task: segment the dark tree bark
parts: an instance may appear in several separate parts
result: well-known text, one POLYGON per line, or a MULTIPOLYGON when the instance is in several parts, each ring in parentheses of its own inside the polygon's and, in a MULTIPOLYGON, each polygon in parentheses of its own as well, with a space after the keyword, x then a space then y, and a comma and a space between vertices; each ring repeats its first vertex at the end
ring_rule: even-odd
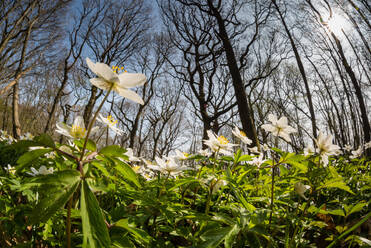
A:
POLYGON ((293 37, 280 10, 278 4, 277 6, 276 0, 272 0, 273 3, 279 15, 281 21, 285 29, 287 35, 290 41, 291 46, 295 55, 295 58, 301 75, 303 80, 306 92, 306 96, 308 101, 308 106, 311 118, 312 130, 313 137, 316 138, 317 136, 316 118, 313 106, 311 91, 310 90, 309 85, 304 67, 300 56, 293 37))

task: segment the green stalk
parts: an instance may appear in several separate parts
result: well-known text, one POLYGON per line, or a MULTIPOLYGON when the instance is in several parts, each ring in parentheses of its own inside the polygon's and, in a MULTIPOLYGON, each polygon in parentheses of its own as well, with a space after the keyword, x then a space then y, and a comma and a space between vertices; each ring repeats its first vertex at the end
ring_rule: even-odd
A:
POLYGON ((371 217, 371 212, 369 212, 364 218, 354 225, 349 229, 336 238, 335 239, 328 247, 327 245, 327 248, 331 248, 332 247, 341 239, 350 233, 361 225, 371 217))
POLYGON ((71 248, 71 209, 72 207, 73 197, 72 195, 68 203, 67 208, 67 222, 66 226, 67 242, 67 248, 71 248))
POLYGON ((275 166, 272 166, 272 177, 271 192, 271 207, 270 205, 271 210, 269 220, 269 224, 271 224, 273 212, 274 196, 274 183, 275 175, 274 170, 275 166))
MULTIPOLYGON (((98 115, 98 114, 103 106, 104 103, 108 97, 113 88, 114 84, 112 84, 104 98, 98 108, 92 120, 89 124, 83 147, 79 161, 80 161, 80 165, 78 166, 82 167, 81 161, 82 161, 85 151, 87 144, 88 139, 92 128, 98 115)), ((82 172, 82 168, 80 168, 80 172, 82 172)))

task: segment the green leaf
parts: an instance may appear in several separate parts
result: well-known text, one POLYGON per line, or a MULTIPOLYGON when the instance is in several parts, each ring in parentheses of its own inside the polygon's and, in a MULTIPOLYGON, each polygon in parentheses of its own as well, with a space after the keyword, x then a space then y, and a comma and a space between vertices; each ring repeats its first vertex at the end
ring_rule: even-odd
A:
POLYGON ((110 239, 107 227, 105 223, 103 215, 98 202, 94 195, 90 189, 88 183, 83 179, 82 186, 80 204, 81 208, 80 209, 83 231, 83 247, 88 248, 93 248, 110 247, 110 239))
POLYGON ((251 212, 255 211, 256 209, 252 204, 248 203, 246 199, 240 194, 239 190, 232 185, 233 190, 239 201, 241 202, 245 209, 246 209, 251 212))
POLYGON ((286 161, 287 164, 289 164, 305 173, 306 173, 308 169, 306 165, 302 163, 290 160, 286 161))
POLYGON ((175 185, 168 190, 169 191, 171 191, 185 184, 198 183, 200 182, 196 179, 188 177, 189 178, 180 179, 176 181, 175 185))
MULTIPOLYGON (((63 207, 72 196, 78 187, 80 182, 80 175, 77 171, 73 171, 77 173, 70 174, 71 177, 62 179, 70 181, 70 184, 64 185, 58 184, 53 187, 47 187, 47 194, 43 194, 43 198, 40 201, 35 207, 31 215, 30 221, 35 224, 41 222, 45 222, 52 216, 61 208, 63 207)), ((54 177, 59 176, 58 172, 53 175, 47 175, 44 177, 52 176, 54 177)))
POLYGON ((47 190, 51 187, 59 186, 60 187, 66 187, 74 183, 78 180, 80 179, 80 174, 77 170, 73 170, 69 169, 70 170, 65 170, 52 173, 54 174, 42 175, 30 178, 23 186, 23 188, 30 188, 34 187, 45 188, 45 190, 47 190))
MULTIPOLYGON (((96 151, 97 149, 96 145, 94 141, 90 139, 89 138, 86 145, 86 149, 90 151, 96 151)), ((80 150, 83 146, 85 141, 85 139, 75 139, 74 142, 78 148, 79 146, 80 150)))
POLYGON ((333 179, 326 182, 317 189, 328 188, 338 188, 346 191, 352 194, 354 194, 348 186, 340 179, 333 179))
POLYGON ((46 149, 42 149, 32 150, 22 155, 17 161, 18 166, 17 167, 16 169, 19 170, 23 169, 26 165, 32 162, 41 156, 52 151, 54 149, 48 148, 46 149))
POLYGON ((115 165, 116 163, 115 169, 126 179, 134 183, 137 187, 141 187, 141 186, 138 180, 137 175, 129 165, 122 161, 118 159, 115 159, 115 165))
POLYGON ((38 143, 39 145, 47 147, 55 148, 55 144, 52 138, 47 134, 41 134, 41 135, 34 138, 34 141, 38 143))
POLYGON ((102 155, 112 157, 122 157, 126 151, 125 149, 120 147, 121 146, 115 145, 110 145, 112 146, 108 146, 103 148, 98 152, 102 155))
POLYGON ((350 211, 350 213, 349 211, 346 215, 347 218, 350 214, 354 213, 359 212, 368 204, 365 202, 360 202, 356 204, 350 211))
POLYGON ((205 241, 199 245, 201 246, 198 247, 205 248, 209 248, 218 247, 218 245, 222 243, 231 233, 235 231, 234 227, 229 226, 227 227, 217 227, 213 229, 207 231, 201 235, 201 239, 205 241))
POLYGON ((240 156, 237 162, 247 161, 251 160, 251 157, 253 156, 249 155, 244 155, 240 156))
POLYGON ((142 241, 143 243, 148 244, 151 240, 151 236, 149 235, 144 231, 140 229, 130 226, 128 222, 128 219, 122 219, 115 223, 115 226, 123 228, 129 232, 135 238, 142 241))
POLYGON ((225 247, 226 248, 231 248, 234 246, 232 246, 235 240, 235 238, 238 234, 240 231, 240 229, 237 224, 235 225, 234 225, 231 231, 226 235, 224 243, 225 247))

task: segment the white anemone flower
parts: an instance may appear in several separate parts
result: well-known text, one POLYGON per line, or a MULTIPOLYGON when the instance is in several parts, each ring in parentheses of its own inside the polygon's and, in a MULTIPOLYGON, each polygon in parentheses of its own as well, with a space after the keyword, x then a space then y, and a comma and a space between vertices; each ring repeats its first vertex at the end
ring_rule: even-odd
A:
POLYGON ((260 153, 257 146, 253 146, 255 147, 249 148, 247 149, 252 153, 256 154, 260 154, 260 153))
POLYGON ((267 161, 268 160, 263 159, 263 154, 260 154, 259 157, 255 157, 251 160, 253 161, 248 161, 247 164, 249 164, 257 166, 259 169, 260 167, 263 163, 267 161))
POLYGON ((310 186, 309 185, 305 185, 300 182, 296 182, 298 183, 295 183, 294 188, 298 195, 300 196, 306 200, 308 200, 308 199, 304 194, 306 191, 310 189, 310 186))
MULTIPOLYGON (((87 134, 87 130, 86 130, 83 118, 81 116, 77 116, 74 121, 73 125, 72 126, 68 126, 67 124, 61 122, 56 124, 57 129, 56 132, 73 139, 78 139, 85 138, 86 134, 87 134)), ((98 129, 98 127, 95 127, 91 129, 91 134, 94 134, 98 129)))
POLYGON ((277 136, 281 137, 288 142, 292 141, 291 140, 290 137, 290 133, 292 133, 296 132, 296 129, 288 125, 288 121, 286 117, 284 116, 283 116, 279 119, 277 119, 277 116, 272 114, 268 114, 268 120, 272 123, 270 124, 266 124, 262 125, 262 127, 265 131, 270 132, 274 135, 277 136))
POLYGON ((371 149, 371 141, 364 144, 364 146, 365 150, 369 149, 370 147, 371 149))
POLYGON ((326 167, 328 163, 328 156, 333 155, 337 155, 340 149, 340 147, 336 145, 332 144, 332 135, 325 135, 321 132, 320 131, 319 135, 315 141, 315 142, 317 146, 316 152, 317 152, 320 154, 322 162, 323 162, 326 167))
POLYGON ((173 158, 166 158, 166 160, 164 160, 158 157, 155 157, 155 158, 157 165, 155 165, 147 164, 147 167, 153 170, 159 171, 164 174, 176 175, 180 173, 184 170, 190 169, 188 167, 180 165, 175 162, 173 158))
POLYGON ((309 146, 305 148, 304 149, 303 151, 305 156, 312 155, 315 153, 315 149, 313 147, 309 146))
POLYGON ((220 179, 213 185, 212 192, 212 194, 214 194, 218 192, 220 188, 225 186, 229 183, 226 180, 220 179))
POLYGON ((185 152, 182 152, 178 150, 174 151, 176 152, 176 156, 175 157, 180 160, 185 160, 189 158, 190 154, 185 152))
POLYGON ((198 151, 199 154, 203 156, 208 157, 212 155, 212 151, 211 153, 208 149, 202 149, 198 151))
POLYGON ((20 140, 31 140, 35 137, 30 133, 28 132, 26 133, 20 137, 20 140))
POLYGON ((233 146, 237 146, 234 144, 230 144, 228 140, 223 136, 216 136, 211 130, 207 130, 207 133, 209 138, 208 140, 204 140, 204 144, 208 146, 211 150, 215 152, 219 152, 226 155, 230 155, 232 154, 233 146))
POLYGON ((232 133, 244 143, 248 145, 250 145, 252 142, 252 140, 251 140, 246 136, 245 132, 241 131, 236 125, 233 131, 232 129, 232 133))
POLYGON ((129 73, 125 72, 118 74, 112 70, 109 66, 103 63, 96 63, 92 62, 89 58, 86 58, 87 65, 91 71, 95 73, 99 77, 90 79, 90 82, 95 86, 99 88, 105 90, 109 90, 112 86, 112 90, 116 92, 121 96, 143 105, 144 103, 142 99, 136 92, 129 90, 129 88, 142 85, 146 82, 146 78, 144 74, 134 73, 129 73))
POLYGON ((350 152, 353 148, 353 147, 347 144, 347 145, 344 146, 344 150, 348 152, 350 152))
POLYGON ((30 168, 32 172, 28 172, 26 173, 32 176, 43 175, 53 174, 54 170, 54 168, 52 167, 48 169, 44 166, 41 166, 38 170, 33 167, 30 168))
POLYGON ((263 150, 265 151, 269 151, 270 149, 268 145, 267 144, 263 144, 262 147, 263 150))
POLYGON ((131 161, 135 161, 139 162, 140 160, 138 157, 134 156, 134 154, 132 148, 128 148, 126 149, 127 151, 123 154, 127 156, 128 156, 130 162, 131 161))
POLYGON ((9 172, 7 173, 13 174, 13 176, 16 172, 16 171, 15 167, 11 166, 9 163, 6 168, 5 166, 5 170, 9 172))
POLYGON ((357 158, 361 156, 363 152, 363 147, 361 146, 360 145, 358 149, 351 152, 353 154, 349 157, 352 159, 353 159, 357 158))
POLYGON ((101 115, 100 113, 97 120, 102 123, 107 125, 114 133, 120 136, 122 136, 124 132, 124 131, 116 127, 117 121, 118 120, 114 120, 111 115, 106 116, 108 117, 103 117, 102 113, 101 115))

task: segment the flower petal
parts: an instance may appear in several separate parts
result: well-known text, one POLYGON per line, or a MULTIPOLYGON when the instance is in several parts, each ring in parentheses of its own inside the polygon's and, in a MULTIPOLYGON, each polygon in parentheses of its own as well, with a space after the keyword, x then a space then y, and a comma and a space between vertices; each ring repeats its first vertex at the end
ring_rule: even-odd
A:
POLYGON ((273 114, 269 114, 268 117, 268 119, 270 122, 275 124, 277 121, 277 116, 273 114))
POLYGON ((144 101, 142 99, 136 92, 119 87, 116 87, 115 90, 118 94, 133 101, 143 105, 144 103, 144 101))
POLYGON ((81 128, 85 128, 84 120, 82 116, 77 116, 74 121, 73 125, 81 128))
POLYGON ((103 63, 96 63, 92 62, 89 58, 86 58, 87 66, 88 64, 89 69, 101 78, 102 78, 107 81, 112 82, 118 83, 119 82, 118 75, 107 65, 103 63))
POLYGON ((95 86, 101 89, 105 90, 109 90, 109 89, 111 85, 110 83, 100 78, 91 78, 89 81, 95 86))
POLYGON ((56 125, 57 129, 56 132, 62 135, 66 136, 70 138, 74 138, 70 135, 71 128, 72 127, 70 127, 64 123, 57 123, 56 125))
POLYGON ((120 81, 119 85, 124 88, 129 88, 143 85, 146 81, 147 80, 145 75, 144 74, 136 73, 129 73, 125 72, 118 75, 119 81, 120 81))

